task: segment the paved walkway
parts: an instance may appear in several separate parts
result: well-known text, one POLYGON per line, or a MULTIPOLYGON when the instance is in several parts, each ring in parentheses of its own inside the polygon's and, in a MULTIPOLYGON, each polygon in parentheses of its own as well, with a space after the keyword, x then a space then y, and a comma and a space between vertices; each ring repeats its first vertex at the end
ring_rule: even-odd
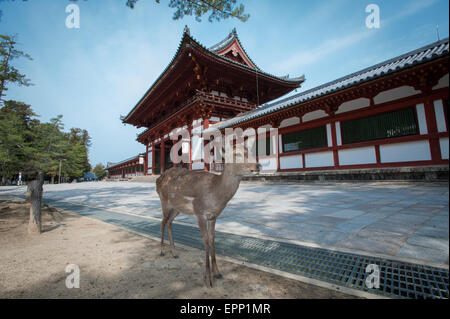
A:
MULTIPOLYGON (((449 187, 444 183, 364 183, 268 184, 254 182, 243 183, 233 199, 217 221, 217 230, 242 235, 288 240, 329 248, 347 251, 360 251, 375 255, 408 258, 412 260, 448 265, 449 245, 449 207, 448 203, 449 187)), ((108 209, 116 212, 129 213, 159 218, 161 214, 160 203, 153 184, 122 182, 94 182, 87 183, 56 185, 44 185, 44 197, 54 199, 62 199, 69 202, 108 209)), ((0 195, 24 195, 26 187, 0 187, 0 195)), ((192 217, 180 214, 174 222, 196 225, 196 220, 192 217)))

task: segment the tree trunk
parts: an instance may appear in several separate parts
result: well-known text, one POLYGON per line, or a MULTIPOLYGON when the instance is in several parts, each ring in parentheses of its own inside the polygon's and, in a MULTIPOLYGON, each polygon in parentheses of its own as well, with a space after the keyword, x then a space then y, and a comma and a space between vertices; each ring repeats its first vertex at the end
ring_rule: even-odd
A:
POLYGON ((53 175, 51 175, 51 182, 49 183, 54 184, 54 180, 55 176, 53 175))
POLYGON ((30 203, 31 201, 30 210, 30 217, 28 229, 29 234, 34 233, 41 234, 41 207, 43 188, 43 179, 41 174, 39 174, 38 179, 34 180, 29 183, 30 197, 30 203))
POLYGON ((29 203, 30 201, 31 196, 31 192, 30 187, 31 183, 28 183, 27 185, 26 198, 26 202, 29 203))

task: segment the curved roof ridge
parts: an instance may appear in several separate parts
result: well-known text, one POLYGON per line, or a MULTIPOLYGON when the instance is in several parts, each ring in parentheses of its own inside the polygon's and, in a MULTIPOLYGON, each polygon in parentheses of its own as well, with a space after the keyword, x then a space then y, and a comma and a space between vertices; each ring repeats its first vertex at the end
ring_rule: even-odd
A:
MULTIPOLYGON (((190 33, 189 27, 185 26, 183 31, 183 35, 181 40, 175 53, 169 63, 158 77, 153 83, 150 87, 141 98, 135 106, 127 115, 123 117, 121 115, 122 122, 124 122, 131 116, 138 106, 154 88, 156 86, 173 64, 176 58, 180 53, 183 48, 183 44, 187 41, 192 45, 193 44, 198 46, 218 58, 247 69, 250 70, 255 71, 255 68, 220 55, 215 52, 208 49, 193 37, 190 33)), ((265 76, 287 82, 291 82, 301 84, 304 80, 304 75, 296 78, 288 79, 284 79, 276 76, 267 72, 261 70, 252 62, 256 67, 256 71, 261 74, 265 76)), ((230 33, 235 37, 246 54, 245 50, 240 43, 235 29, 230 33)))
POLYGON ((246 56, 250 61, 256 69, 261 70, 256 64, 250 57, 246 51, 239 38, 237 33, 236 28, 233 28, 231 32, 227 35, 227 37, 218 43, 207 49, 215 54, 219 51, 226 47, 234 41, 236 40, 246 56))
POLYGON ((225 47, 229 44, 236 38, 237 38, 237 33, 235 28, 233 28, 231 32, 221 41, 210 47, 208 50, 216 52, 225 47))

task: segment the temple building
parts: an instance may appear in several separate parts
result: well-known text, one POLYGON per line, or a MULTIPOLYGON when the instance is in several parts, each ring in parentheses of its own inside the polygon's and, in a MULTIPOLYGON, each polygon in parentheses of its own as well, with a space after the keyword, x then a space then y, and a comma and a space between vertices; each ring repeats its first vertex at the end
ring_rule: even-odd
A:
POLYGON ((117 163, 108 163, 107 168, 110 178, 115 179, 128 178, 138 176, 142 176, 146 175, 145 172, 145 158, 146 154, 139 154, 139 155, 129 158, 117 163))
MULTIPOLYGON (((305 81, 304 77, 275 76, 260 69, 248 56, 234 30, 222 41, 208 49, 192 38, 186 27, 182 40, 174 57, 167 67, 132 110, 122 119, 124 123, 147 128, 136 139, 147 147, 143 157, 143 175, 159 174, 173 165, 169 155, 173 143, 168 134, 176 129, 184 129, 192 133, 205 132, 213 128, 223 131, 227 128, 278 128, 277 136, 266 137, 264 143, 268 146, 265 154, 258 154, 257 158, 264 171, 270 173, 327 170, 345 170, 369 168, 436 166, 448 166, 449 160, 448 109, 449 105, 449 43, 448 38, 359 71, 312 89, 282 99, 278 99, 296 89, 305 81)), ((204 162, 203 139, 195 134, 188 142, 183 151, 189 153, 190 163, 184 165, 193 170, 221 171, 220 165, 204 162)), ((130 159, 107 167, 111 176, 125 177, 123 169, 130 159)))

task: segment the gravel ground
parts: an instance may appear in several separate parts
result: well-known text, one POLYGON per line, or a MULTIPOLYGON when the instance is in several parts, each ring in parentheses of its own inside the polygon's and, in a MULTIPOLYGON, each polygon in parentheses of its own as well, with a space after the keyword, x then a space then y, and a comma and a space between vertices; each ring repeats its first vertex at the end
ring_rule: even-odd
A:
POLYGON ((3 197, 0 202, 0 298, 354 298, 349 295, 318 287, 225 261, 219 260, 218 264, 224 278, 215 281, 212 289, 206 288, 203 283, 204 255, 203 251, 178 247, 179 259, 174 259, 168 254, 159 257, 159 242, 127 232, 112 225, 64 211, 52 212, 45 208, 43 216, 43 233, 39 235, 28 235, 27 228, 30 206, 18 200, 8 201, 3 197), (65 283, 68 275, 65 271, 67 264, 77 264, 80 270, 80 288, 67 289, 65 283))

